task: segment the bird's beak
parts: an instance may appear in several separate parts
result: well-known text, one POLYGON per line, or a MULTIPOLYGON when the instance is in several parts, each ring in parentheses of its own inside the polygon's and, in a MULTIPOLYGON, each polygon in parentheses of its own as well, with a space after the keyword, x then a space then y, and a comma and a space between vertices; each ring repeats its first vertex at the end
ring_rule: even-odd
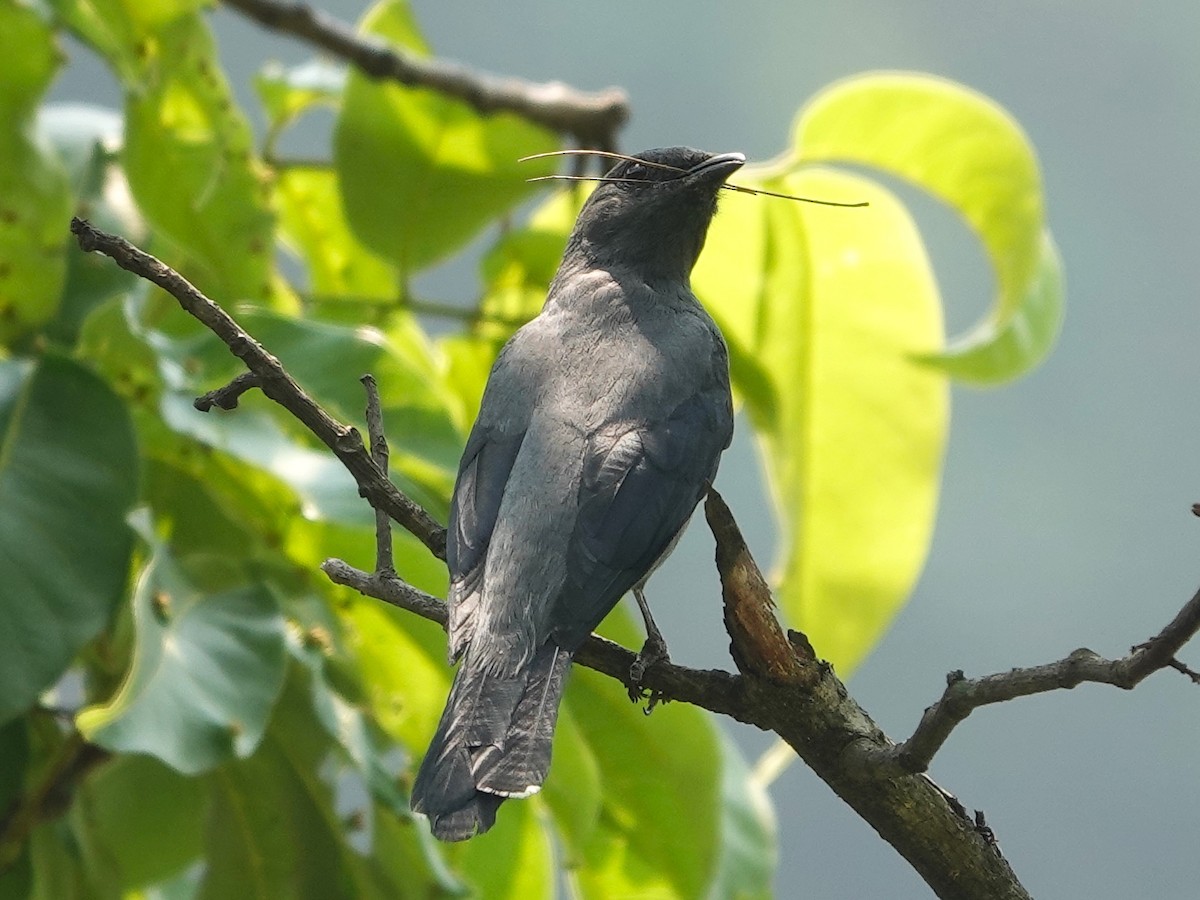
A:
POLYGON ((711 178, 722 182, 743 166, 746 160, 744 154, 737 152, 730 152, 712 156, 688 170, 687 175, 691 177, 711 178))

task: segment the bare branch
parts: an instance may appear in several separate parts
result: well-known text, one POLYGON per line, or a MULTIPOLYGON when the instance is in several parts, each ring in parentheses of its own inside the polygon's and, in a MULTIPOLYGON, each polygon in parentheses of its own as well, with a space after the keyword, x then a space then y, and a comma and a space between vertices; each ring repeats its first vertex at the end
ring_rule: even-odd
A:
POLYGON ((252 388, 260 386, 258 376, 251 372, 244 372, 237 376, 228 384, 196 398, 193 402, 194 407, 200 412, 208 412, 215 406, 228 411, 236 408, 241 395, 252 388))
POLYGON ((476 72, 460 64, 444 60, 420 58, 367 36, 358 35, 353 28, 303 3, 274 0, 224 0, 225 4, 269 29, 292 35, 353 64, 365 74, 376 79, 389 79, 407 86, 429 88, 463 101, 484 115, 507 110, 558 133, 572 136, 581 146, 612 151, 616 146, 616 134, 629 118, 628 100, 623 90, 613 87, 597 93, 585 93, 558 82, 537 83, 476 72))
MULTIPOLYGON (((1200 591, 1158 635, 1120 660, 1108 660, 1083 649, 1056 663, 970 680, 954 672, 941 700, 929 708, 910 740, 896 747, 850 695, 831 667, 817 659, 804 636, 783 630, 775 618, 770 592, 724 502, 711 491, 704 511, 717 542, 717 559, 733 656, 742 674, 692 669, 665 662, 646 670, 640 685, 662 699, 687 702, 772 732, 785 740, 826 783, 906 859, 940 897, 1028 898, 1003 856, 981 812, 972 821, 960 803, 921 773, 958 722, 979 706, 1092 681, 1130 689, 1155 670, 1170 666, 1197 677, 1174 656, 1200 627, 1200 591)), ((265 395, 284 406, 320 437, 355 475, 362 493, 377 510, 382 508, 444 559, 445 531, 386 478, 382 425, 374 409, 367 413, 375 459, 364 448, 357 431, 332 419, 298 387, 280 364, 218 307, 172 269, 122 240, 77 219, 71 225, 83 249, 104 252, 124 268, 168 290, 186 310, 215 332, 245 364, 265 395)), ((321 567, 332 580, 445 625, 446 604, 399 579, 382 563, 388 556, 380 550, 380 570, 371 574, 329 559, 321 567)), ((632 652, 593 635, 580 649, 575 660, 631 687, 632 652)), ((226 397, 253 385, 248 377, 242 387, 227 386, 209 396, 226 397)), ((379 403, 368 382, 369 407, 379 403)))
POLYGON ((1175 654, 1200 628, 1200 594, 1199 590, 1169 624, 1153 639, 1133 649, 1130 655, 1116 660, 1106 659, 1085 648, 1077 649, 1063 659, 1040 666, 1016 669, 975 679, 967 679, 960 670, 947 675, 947 687, 938 701, 926 709, 910 739, 879 754, 880 763, 894 763, 907 772, 923 772, 957 725, 979 707, 1052 690, 1070 689, 1087 682, 1107 684, 1129 690, 1155 671, 1168 667, 1175 668, 1197 681, 1196 674, 1173 658, 1175 654))
MULTIPOLYGON (((370 455, 381 472, 386 476, 388 471, 389 449, 384 431, 381 406, 377 383, 372 375, 364 374, 360 379, 367 393, 367 404, 365 413, 370 443, 370 455)), ((383 576, 395 574, 389 515, 384 510, 376 509, 376 572, 383 576)))
POLYGON ((221 308, 170 267, 121 238, 99 230, 83 219, 73 218, 70 228, 84 251, 98 251, 111 258, 121 267, 157 285, 175 298, 185 310, 216 334, 258 379, 258 385, 266 396, 288 410, 332 450, 358 483, 360 493, 376 509, 381 509, 418 538, 439 558, 445 559, 445 530, 421 507, 397 489, 370 457, 357 430, 337 421, 305 393, 278 361, 247 333, 221 308))
MULTIPOLYGON (((663 661, 647 669, 638 685, 633 682, 629 672, 637 654, 594 634, 588 639, 575 656, 575 661, 621 682, 627 690, 644 689, 668 699, 685 702, 753 724, 752 713, 744 692, 745 683, 741 677, 719 670, 698 670, 663 661)), ((447 608, 443 601, 414 587, 396 576, 365 572, 337 559, 328 559, 320 566, 330 580, 445 626, 447 619, 447 608)))

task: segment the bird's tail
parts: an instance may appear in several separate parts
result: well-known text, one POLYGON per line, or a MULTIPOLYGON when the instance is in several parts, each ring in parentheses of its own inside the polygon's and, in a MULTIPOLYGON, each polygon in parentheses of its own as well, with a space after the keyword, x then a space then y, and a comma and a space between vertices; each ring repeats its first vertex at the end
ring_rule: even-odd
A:
POLYGON ((551 641, 541 647, 529 664, 511 678, 501 677, 474 663, 469 648, 457 672, 443 715, 418 773, 411 796, 412 810, 428 815, 434 835, 444 841, 464 840, 491 827, 499 804, 506 798, 528 796, 539 791, 549 768, 552 740, 571 655, 551 641))

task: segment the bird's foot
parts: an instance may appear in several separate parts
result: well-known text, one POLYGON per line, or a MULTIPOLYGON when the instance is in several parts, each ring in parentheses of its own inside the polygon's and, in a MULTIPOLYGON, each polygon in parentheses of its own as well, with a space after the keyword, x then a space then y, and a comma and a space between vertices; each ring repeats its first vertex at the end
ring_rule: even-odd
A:
POLYGON ((667 646, 660 634, 655 633, 648 636, 641 650, 637 655, 630 669, 630 679, 633 685, 640 688, 641 683, 647 670, 659 662, 666 662, 670 660, 667 646))

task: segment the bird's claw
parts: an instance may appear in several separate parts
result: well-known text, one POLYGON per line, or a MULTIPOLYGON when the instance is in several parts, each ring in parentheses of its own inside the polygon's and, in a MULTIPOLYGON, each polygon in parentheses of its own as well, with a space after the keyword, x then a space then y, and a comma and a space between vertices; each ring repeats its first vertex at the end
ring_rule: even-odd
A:
POLYGON ((656 664, 670 659, 667 645, 660 635, 650 635, 630 667, 630 679, 633 685, 639 688, 647 670, 656 664))

